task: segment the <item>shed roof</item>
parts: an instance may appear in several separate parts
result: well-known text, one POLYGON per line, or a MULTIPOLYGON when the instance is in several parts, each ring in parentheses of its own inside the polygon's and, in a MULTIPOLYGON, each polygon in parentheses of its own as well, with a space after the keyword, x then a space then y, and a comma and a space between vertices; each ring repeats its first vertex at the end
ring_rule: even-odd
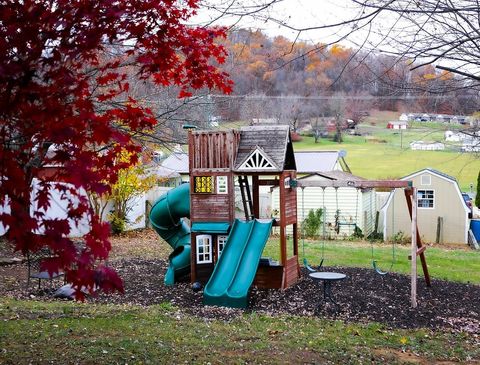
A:
POLYGON ((334 171, 325 172, 318 175, 324 176, 333 180, 338 180, 359 181, 365 181, 366 179, 362 177, 357 176, 345 171, 336 170, 334 171))
POLYGON ((184 174, 189 174, 189 158, 187 153, 181 152, 174 152, 162 162, 161 162, 159 170, 167 172, 169 171, 173 173, 184 174))
POLYGON ((335 170, 335 171, 324 172, 320 173, 313 173, 302 177, 298 180, 303 180, 303 179, 307 180, 312 178, 319 177, 324 178, 329 180, 342 181, 365 181, 368 179, 351 174, 351 173, 339 170, 335 170))
MULTIPOLYGON (((296 169, 295 164, 295 159, 293 153, 293 149, 290 137, 290 131, 289 126, 283 125, 278 125, 274 126, 256 126, 242 127, 240 130, 240 139, 234 166, 234 170, 239 171, 246 160, 256 151, 257 151, 272 161, 274 166, 269 168, 269 171, 281 171, 285 169, 296 169)), ((249 167, 249 171, 255 172, 255 169, 249 167)), ((258 171, 265 171, 259 167, 258 171)))
POLYGON ((427 168, 420 170, 401 178, 401 180, 408 180, 422 173, 429 172, 438 176, 452 181, 456 183, 458 183, 457 182, 456 178, 451 176, 447 174, 432 168, 427 168))
POLYGON ((298 152, 295 152, 295 159, 298 173, 313 173, 333 171, 337 163, 341 157, 340 155, 340 151, 302 151, 298 152))

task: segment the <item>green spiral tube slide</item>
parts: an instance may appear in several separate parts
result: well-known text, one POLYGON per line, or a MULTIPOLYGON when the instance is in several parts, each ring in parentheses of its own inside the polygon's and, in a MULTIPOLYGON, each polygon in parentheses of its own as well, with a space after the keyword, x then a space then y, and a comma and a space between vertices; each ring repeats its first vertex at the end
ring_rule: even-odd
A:
POLYGON ((190 193, 189 184, 183 184, 165 193, 159 198, 153 206, 150 212, 150 221, 155 231, 173 248, 173 252, 169 256, 169 267, 165 275, 164 281, 165 285, 174 285, 176 278, 189 272, 190 268, 191 241, 190 234, 190 228, 185 222, 183 218, 190 218, 190 193))

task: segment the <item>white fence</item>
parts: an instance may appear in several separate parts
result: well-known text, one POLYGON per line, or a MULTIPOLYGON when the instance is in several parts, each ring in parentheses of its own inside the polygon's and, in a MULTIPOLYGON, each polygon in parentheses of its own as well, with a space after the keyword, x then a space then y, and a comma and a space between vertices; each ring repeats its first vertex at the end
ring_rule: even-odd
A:
MULTIPOLYGON (((146 193, 131 199, 128 203, 131 208, 128 210, 126 229, 129 230, 145 228, 146 224, 145 208, 146 204, 146 193)), ((67 205, 72 198, 75 203, 75 198, 57 190, 52 188, 50 191, 50 206, 45 212, 45 219, 64 219, 68 218, 67 213, 67 205)), ((89 218, 86 214, 77 225, 73 220, 69 219, 70 231, 69 237, 80 237, 89 232, 90 229, 89 218)), ((31 210, 32 214, 36 207, 34 200, 39 187, 37 181, 33 182, 31 197, 32 203, 31 210)), ((108 215, 111 211, 113 205, 110 201, 107 205, 102 218, 108 221, 108 215)), ((0 212, 5 212, 10 213, 10 206, 7 204, 0 207, 0 212)), ((0 222, 0 236, 4 235, 8 227, 4 227, 0 222)), ((86 197, 86 191, 80 191, 80 194, 86 197)), ((38 233, 41 234, 43 230, 39 230, 38 233)))

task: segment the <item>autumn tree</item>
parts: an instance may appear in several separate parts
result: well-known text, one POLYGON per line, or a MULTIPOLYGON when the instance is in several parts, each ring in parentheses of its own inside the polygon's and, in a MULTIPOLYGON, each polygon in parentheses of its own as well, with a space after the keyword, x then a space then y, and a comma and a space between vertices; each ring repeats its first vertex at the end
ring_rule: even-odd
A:
POLYGON ((119 162, 122 150, 134 154, 139 151, 138 139, 155 126, 156 120, 151 110, 130 95, 127 75, 162 86, 176 85, 180 97, 190 96, 193 91, 206 87, 229 92, 231 87, 229 80, 215 65, 223 62, 226 56, 224 48, 216 43, 216 38, 224 36, 224 29, 188 26, 187 22, 198 8, 198 1, 170 1, 136 0, 113 2, 105 0, 87 1, 70 0, 40 1, 4 0, 0 5, 0 206, 9 206, 0 213, 0 222, 8 228, 7 238, 16 250, 27 253, 47 246, 57 257, 43 265, 51 272, 64 270, 68 281, 77 289, 83 286, 92 292, 95 285, 105 290, 122 290, 122 284, 117 274, 101 263, 110 252, 109 229, 93 212, 85 195, 80 194, 81 187, 88 192, 103 193, 117 180, 119 170, 128 167, 135 159, 127 163, 119 162), (92 230, 84 237, 85 247, 78 251, 68 236, 72 225, 78 224, 87 215, 92 230), (60 191, 67 206, 66 217, 62 219, 48 219, 46 213, 49 208, 52 189, 60 191), (32 184, 36 180, 38 188, 36 195, 31 198, 32 184), (45 166, 53 166, 52 173, 44 174, 45 166))

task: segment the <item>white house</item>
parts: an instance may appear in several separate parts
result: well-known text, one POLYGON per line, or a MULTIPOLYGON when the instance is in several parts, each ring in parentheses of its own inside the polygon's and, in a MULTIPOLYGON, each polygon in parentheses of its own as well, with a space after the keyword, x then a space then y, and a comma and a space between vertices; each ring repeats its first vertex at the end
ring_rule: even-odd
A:
POLYGON ((440 142, 430 142, 418 141, 414 141, 410 143, 410 148, 413 150, 424 150, 431 151, 444 150, 446 145, 440 142))

